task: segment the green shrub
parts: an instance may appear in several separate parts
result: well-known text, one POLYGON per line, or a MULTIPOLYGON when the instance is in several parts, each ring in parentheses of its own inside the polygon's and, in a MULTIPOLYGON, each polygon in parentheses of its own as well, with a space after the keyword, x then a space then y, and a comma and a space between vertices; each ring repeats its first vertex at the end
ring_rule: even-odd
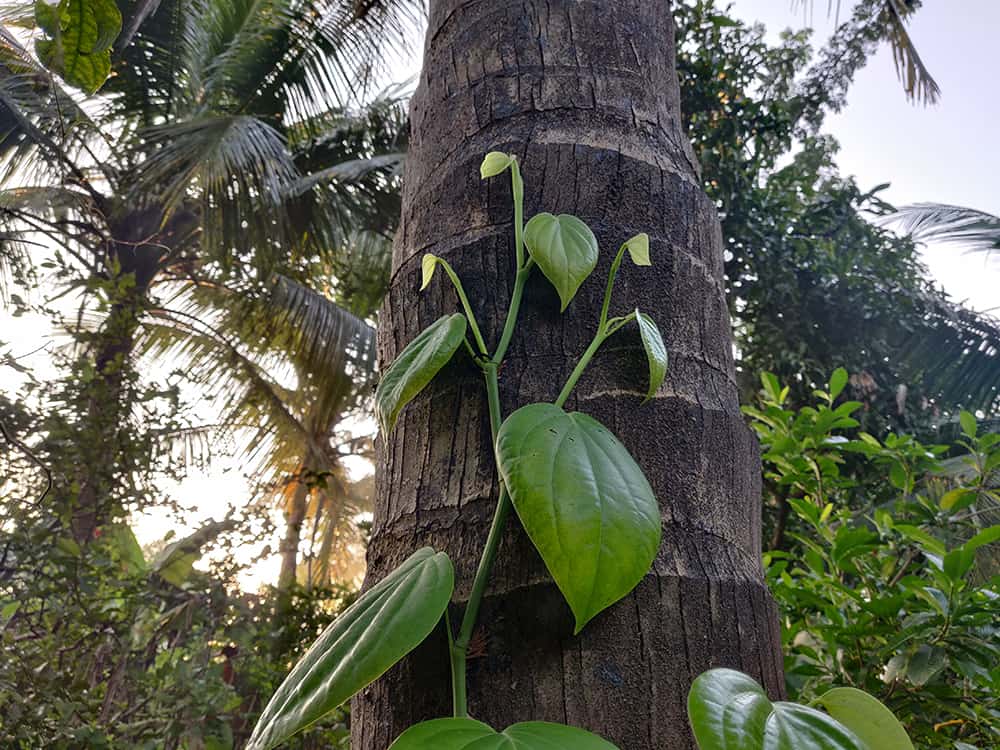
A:
POLYGON ((883 441, 858 430, 852 415, 862 404, 838 400, 847 382, 847 373, 838 369, 826 391, 815 391, 816 405, 795 411, 785 407, 787 393, 770 374, 763 377, 762 406, 745 409, 762 443, 767 493, 776 512, 771 550, 765 554, 768 581, 780 607, 788 689, 797 700, 808 701, 835 685, 855 686, 880 698, 905 724, 917 747, 985 750, 1000 745, 1000 645, 996 540, 1000 539, 1000 497, 995 480, 1000 463, 1000 434, 981 434, 972 414, 961 413, 962 436, 953 448, 923 445, 912 436, 888 434, 883 441))

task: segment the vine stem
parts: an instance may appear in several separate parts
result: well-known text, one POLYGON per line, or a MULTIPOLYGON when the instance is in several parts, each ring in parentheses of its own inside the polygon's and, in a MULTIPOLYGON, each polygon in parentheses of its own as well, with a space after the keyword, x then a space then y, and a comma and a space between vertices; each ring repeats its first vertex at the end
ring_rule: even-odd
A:
MULTIPOLYGON (((468 717, 467 666, 468 651, 480 608, 496 558, 504 529, 513 507, 508 490, 499 476, 500 493, 487 539, 476 573, 457 636, 452 639, 451 623, 447 623, 452 680, 453 712, 456 717, 468 717)), ((512 194, 514 205, 514 225, 516 260, 515 282, 502 334, 493 357, 487 360, 478 360, 484 374, 491 428, 492 444, 494 449, 502 420, 499 392, 498 371, 512 339, 526 282, 534 264, 532 259, 525 260, 523 209, 523 181, 515 158, 511 165, 512 194)), ((457 290, 468 315, 477 344, 486 356, 486 348, 459 280, 447 264, 442 262, 457 290)))
POLYGON ((460 279, 449 263, 442 258, 436 258, 436 263, 440 264, 450 279, 455 289, 466 314, 470 328, 480 352, 484 357, 488 356, 488 351, 477 321, 466 294, 460 279))
MULTIPOLYGON (((453 710, 456 717, 468 716, 467 703, 467 654, 480 607, 496 557, 504 528, 513 506, 506 487, 500 479, 500 495, 492 523, 461 623, 458 635, 450 645, 453 695, 453 710)), ((497 366, 493 361, 483 364, 489 407, 492 439, 495 444, 501 420, 497 366)))

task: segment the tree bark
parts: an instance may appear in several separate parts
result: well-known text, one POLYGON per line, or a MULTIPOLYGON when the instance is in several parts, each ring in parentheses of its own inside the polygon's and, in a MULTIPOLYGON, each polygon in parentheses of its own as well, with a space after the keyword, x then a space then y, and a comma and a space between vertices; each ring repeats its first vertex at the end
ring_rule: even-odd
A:
POLYGON ((281 564, 277 586, 278 591, 286 597, 297 580, 298 554, 301 538, 301 530, 305 519, 309 496, 309 486, 303 481, 298 478, 290 500, 290 503, 284 514, 285 526, 285 532, 280 544, 279 549, 281 564))
MULTIPOLYGON (((548 720, 586 727, 628 750, 693 747, 686 718, 686 693, 694 677, 710 667, 731 666, 759 678, 774 697, 784 691, 776 610, 762 580, 759 450, 739 411, 724 287, 721 232, 713 206, 700 188, 697 166, 681 126, 670 4, 628 0, 432 0, 423 71, 411 108, 412 137, 391 284, 379 323, 380 362, 386 366, 422 328, 460 307, 450 287, 439 280, 420 295, 420 258, 427 251, 448 259, 463 279, 489 344, 496 344, 515 273, 509 179, 479 180, 478 165, 491 149, 516 153, 523 163, 527 218, 539 211, 576 214, 593 228, 602 247, 598 268, 562 316, 557 295, 537 270, 528 285, 517 333, 499 377, 504 414, 532 401, 552 401, 595 331, 608 268, 620 243, 641 230, 651 234, 652 269, 623 265, 612 306, 612 316, 639 307, 659 322, 671 357, 667 381, 650 403, 642 404, 648 374, 637 333, 629 328, 607 341, 566 406, 598 418, 622 439, 646 473, 662 507, 663 542, 652 570, 629 596, 596 618, 575 638, 571 614, 515 517, 509 522, 480 619, 480 652, 469 669, 469 714, 500 729, 521 720, 548 720)), ((370 582, 378 581, 416 548, 428 544, 447 552, 456 564, 456 603, 466 599, 498 495, 482 378, 463 353, 433 384, 405 409, 394 431, 380 440, 375 519, 368 556, 370 582)), ((355 750, 382 750, 411 723, 451 713, 445 633, 441 628, 428 642, 353 701, 352 737, 355 750)))

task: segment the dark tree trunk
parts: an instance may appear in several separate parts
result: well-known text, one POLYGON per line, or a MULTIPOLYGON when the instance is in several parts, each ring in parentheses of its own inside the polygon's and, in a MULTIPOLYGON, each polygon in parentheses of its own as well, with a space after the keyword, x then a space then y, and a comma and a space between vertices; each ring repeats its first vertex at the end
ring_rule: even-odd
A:
MULTIPOLYGON (((653 570, 628 597, 599 616, 574 638, 570 613, 515 518, 508 525, 480 622, 481 655, 470 663, 470 714, 499 728, 531 718, 585 726, 628 750, 692 747, 686 718, 685 697, 693 678, 709 667, 732 666, 759 677, 772 695, 781 695, 783 684, 776 613, 762 578, 759 463, 756 443, 739 413, 722 266, 722 239, 714 208, 700 188, 696 165, 681 126, 669 3, 640 0, 432 1, 422 77, 412 105, 412 139, 391 286, 380 321, 380 359, 384 366, 426 325, 459 308, 450 287, 438 282, 419 295, 421 255, 430 251, 449 260, 463 278, 489 342, 495 344, 513 283, 514 267, 509 180, 479 181, 478 164, 492 148, 517 153, 524 164, 527 217, 539 211, 575 213, 593 227, 602 247, 598 269, 562 316, 552 287, 536 272, 528 286, 519 329, 499 378, 505 415, 527 402, 553 400, 595 330, 608 267, 620 243, 640 230, 651 234, 653 269, 622 268, 611 314, 639 306, 660 324, 671 356, 667 382, 652 402, 641 405, 647 373, 637 334, 628 328, 606 344, 566 406, 595 416, 620 436, 647 474, 662 506, 664 536, 653 570)), ((466 599, 497 495, 485 400, 478 371, 464 355, 405 410, 394 432, 381 441, 375 520, 369 552, 369 579, 376 582, 419 546, 429 544, 448 553, 456 563, 456 602, 466 599)), ((451 712, 443 630, 423 647, 354 700, 352 718, 355 750, 383 750, 410 723, 451 712)))

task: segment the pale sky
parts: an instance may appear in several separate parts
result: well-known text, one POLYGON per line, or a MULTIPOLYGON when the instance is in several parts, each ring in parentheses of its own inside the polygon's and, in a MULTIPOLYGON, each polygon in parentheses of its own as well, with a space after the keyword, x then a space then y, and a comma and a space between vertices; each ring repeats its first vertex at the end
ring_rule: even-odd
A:
MULTIPOLYGON (((1000 215, 1000 150, 997 146, 1000 118, 1000 99, 996 95, 996 36, 1000 29, 1000 0, 925 0, 925 7, 916 14, 910 30, 925 61, 943 90, 942 102, 936 107, 925 108, 908 103, 896 78, 891 52, 884 48, 857 77, 844 112, 828 119, 824 130, 838 138, 842 147, 838 160, 843 174, 854 174, 863 190, 888 181, 893 185, 882 197, 900 206, 908 202, 933 201, 973 206, 1000 215)), ((987 264, 981 256, 963 256, 952 247, 930 248, 925 256, 933 275, 954 297, 982 310, 1000 306, 1000 259, 987 264)), ((223 517, 227 505, 247 502, 247 487, 238 467, 223 459, 204 474, 196 474, 171 491, 183 504, 197 508, 179 534, 195 528, 208 517, 223 517)), ((782 27, 802 25, 802 14, 791 11, 791 0, 734 0, 734 14, 746 21, 761 20, 775 37, 782 27)), ((47 338, 44 319, 16 320, 0 309, 0 338, 16 356, 34 350, 47 338)), ((172 523, 161 514, 138 520, 136 532, 144 544, 159 539, 172 523)), ((258 565, 242 582, 246 587, 277 579, 277 555, 258 565)), ((814 0, 813 22, 824 38, 832 27, 824 0, 814 0)), ((397 66, 400 80, 417 76, 419 53, 397 66)), ((36 367, 47 364, 44 350, 24 362, 36 367)), ((14 382, 0 373, 0 387, 13 388, 14 382)))

